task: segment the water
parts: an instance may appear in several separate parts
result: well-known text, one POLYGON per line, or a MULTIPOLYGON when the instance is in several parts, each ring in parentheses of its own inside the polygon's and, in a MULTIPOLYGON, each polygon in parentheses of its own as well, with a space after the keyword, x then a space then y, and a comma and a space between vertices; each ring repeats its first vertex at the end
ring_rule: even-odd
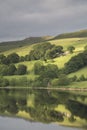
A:
MULTIPOLYGON (((73 130, 73 128, 62 127, 54 124, 49 124, 35 123, 31 122, 33 123, 24 120, 22 119, 17 119, 4 117, 0 117, 0 129, 3 130, 73 130)), ((77 128, 75 129, 74 127, 74 130, 79 130, 77 128)))
POLYGON ((0 130, 59 130, 82 130, 87 128, 87 93, 85 92, 70 92, 62 91, 42 90, 25 89, 17 90, 13 89, 11 90, 7 89, 5 90, 0 90, 0 130))

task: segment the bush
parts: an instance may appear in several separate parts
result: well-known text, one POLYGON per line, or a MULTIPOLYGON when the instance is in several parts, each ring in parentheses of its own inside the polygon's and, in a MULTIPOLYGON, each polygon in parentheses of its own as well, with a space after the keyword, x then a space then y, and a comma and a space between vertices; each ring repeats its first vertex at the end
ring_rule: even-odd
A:
POLYGON ((13 53, 9 55, 8 54, 7 58, 9 61, 9 63, 18 63, 19 61, 19 55, 15 53, 13 53))
POLYGON ((19 64, 16 72, 16 74, 21 75, 23 75, 27 73, 27 67, 24 65, 20 64, 20 66, 19 64))
POLYGON ((44 67, 42 63, 43 62, 36 62, 34 65, 34 74, 38 75, 41 74, 42 71, 44 71, 44 67))
POLYGON ((16 68, 14 64, 10 64, 12 65, 9 65, 8 70, 8 75, 14 75, 17 69, 16 68))
POLYGON ((75 48, 74 46, 70 46, 66 49, 71 53, 74 53, 72 52, 76 49, 75 48))

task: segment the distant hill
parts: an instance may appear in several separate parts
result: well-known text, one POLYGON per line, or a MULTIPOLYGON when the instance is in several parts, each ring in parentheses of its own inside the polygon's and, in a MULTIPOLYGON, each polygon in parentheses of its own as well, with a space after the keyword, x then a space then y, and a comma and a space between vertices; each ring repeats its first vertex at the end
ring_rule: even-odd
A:
POLYGON ((40 37, 30 37, 19 41, 15 41, 1 42, 0 45, 0 52, 1 52, 12 49, 19 48, 24 46, 29 45, 36 43, 38 43, 42 42, 47 41, 53 38, 52 36, 44 36, 40 37))
POLYGON ((87 37, 87 28, 86 30, 82 30, 74 32, 61 34, 53 38, 54 39, 58 39, 71 38, 78 38, 87 37))
POLYGON ((17 48, 18 49, 29 45, 41 43, 40 42, 50 41, 51 43, 52 40, 56 40, 70 38, 83 38, 87 37, 87 29, 85 30, 83 30, 74 32, 61 34, 57 36, 53 37, 55 36, 49 36, 35 37, 29 37, 19 41, 15 41, 1 42, 0 45, 0 53, 2 53, 6 51, 16 49, 17 48))
POLYGON ((53 36, 44 36, 40 37, 30 37, 23 40, 30 43, 36 43, 40 42, 47 41, 53 38, 51 37, 53 36))

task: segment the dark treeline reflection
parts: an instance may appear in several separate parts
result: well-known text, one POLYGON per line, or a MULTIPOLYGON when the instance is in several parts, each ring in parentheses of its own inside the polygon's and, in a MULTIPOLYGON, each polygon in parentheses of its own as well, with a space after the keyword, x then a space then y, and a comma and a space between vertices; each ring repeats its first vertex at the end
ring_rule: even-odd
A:
MULTIPOLYGON (((24 112, 28 114, 29 116, 28 120, 34 121, 41 122, 45 123, 58 122, 65 125, 73 126, 86 127, 87 119, 87 94, 82 92, 65 92, 61 91, 43 90, 24 89, 18 90, 13 89, 11 90, 8 89, 4 90, 0 90, 0 113, 1 115, 12 116, 18 116, 18 113, 21 112, 21 113, 24 112)), ((26 118, 26 116, 23 117, 26 118)), ((21 117, 20 115, 19 117, 21 117)))

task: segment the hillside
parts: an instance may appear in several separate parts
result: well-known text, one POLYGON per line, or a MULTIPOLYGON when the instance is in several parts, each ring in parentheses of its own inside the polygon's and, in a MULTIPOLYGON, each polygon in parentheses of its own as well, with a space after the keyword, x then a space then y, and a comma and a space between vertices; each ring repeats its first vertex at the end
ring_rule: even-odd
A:
POLYGON ((0 52, 3 52, 9 50, 14 49, 18 48, 16 49, 23 47, 27 45, 30 45, 35 43, 44 42, 42 41, 47 41, 53 38, 52 36, 43 36, 41 37, 31 37, 18 41, 13 41, 1 42, 0 45, 0 52))
MULTIPOLYGON (((35 63, 40 61, 44 66, 46 66, 50 64, 53 65, 51 64, 57 65, 60 70, 64 68, 64 64, 68 62, 73 56, 75 56, 84 51, 84 47, 87 46, 87 37, 85 37, 86 32, 86 30, 85 33, 80 33, 80 34, 84 34, 84 35, 85 36, 81 37, 82 35, 78 35, 81 36, 77 38, 75 34, 79 34, 77 32, 75 33, 73 33, 73 37, 71 36, 73 38, 69 38, 55 39, 53 41, 52 37, 48 36, 44 37, 33 37, 27 38, 21 41, 8 42, 2 43, 0 45, 1 54, 3 54, 7 56, 8 55, 15 52, 16 53, 20 56, 23 56, 28 55, 31 50, 35 48, 34 46, 37 44, 39 47, 39 48, 38 52, 42 46, 45 42, 45 46, 47 41, 48 41, 50 45, 51 42, 51 45, 55 45, 55 47, 58 46, 62 46, 64 51, 66 52, 69 45, 70 46, 74 46, 75 48, 74 52, 71 54, 67 53, 66 55, 54 58, 53 60, 48 58, 46 63, 44 60, 38 59, 40 60, 35 60, 33 59, 30 61, 25 60, 17 63, 17 64, 14 65, 17 67, 18 67, 18 65, 22 64, 26 66, 27 68, 27 72, 24 76, 20 75, 15 75, 15 74, 11 76, 7 75, 7 77, 5 74, 6 79, 10 80, 14 78, 17 79, 21 79, 19 78, 27 77, 30 81, 35 80, 38 75, 34 74, 34 69, 33 71, 34 65, 35 63)), ((82 74, 83 75, 87 78, 87 73, 86 75, 87 69, 86 65, 85 67, 82 68, 77 71, 72 73, 67 76, 70 77, 70 78, 75 76, 76 75, 79 80, 79 78, 82 74)), ((76 85, 80 86, 81 83, 82 82, 84 88, 85 85, 86 87, 87 81, 81 81, 81 82, 76 82, 75 84, 75 82, 70 85, 73 86, 78 86, 76 85)), ((84 32, 85 31, 80 31, 80 32, 84 32)), ((64 35, 63 33, 62 35, 64 35)), ((67 35, 68 37, 68 34, 67 35)), ((69 35, 70 37, 70 34, 69 35)))
MULTIPOLYGON (((78 52, 83 50, 85 48, 83 47, 87 45, 87 38, 67 38, 65 39, 61 39, 53 40, 49 40, 50 43, 56 45, 62 45, 65 51, 66 49, 67 51, 67 47, 71 45, 75 46, 76 50, 75 48, 76 53, 78 50, 78 52)), ((37 44, 35 43, 30 45, 26 44, 25 44, 22 46, 21 47, 17 45, 16 48, 11 48, 12 47, 8 45, 7 48, 10 48, 3 52, 5 55, 7 55, 14 52, 18 53, 20 56, 23 56, 29 53, 30 50, 32 50, 33 46, 37 44)), ((3 48, 7 46, 5 46, 3 45, 3 48)))
POLYGON ((85 43, 87 42, 87 37, 86 39, 87 35, 87 30, 82 30, 80 31, 69 33, 67 33, 61 34, 55 37, 53 36, 48 36, 36 37, 32 37, 26 38, 22 40, 18 41, 13 41, 1 42, 0 45, 0 52, 2 53, 7 51, 7 53, 8 55, 10 51, 12 52, 17 51, 15 52, 20 53, 21 49, 22 51, 27 49, 27 47, 30 48, 29 46, 33 44, 39 43, 47 41, 52 42, 50 43, 58 45, 62 44, 64 46, 65 50, 68 45, 73 45, 78 46, 76 45, 80 46, 84 46, 85 43), (82 45, 80 44, 84 44, 82 45))
POLYGON ((82 30, 74 32, 61 34, 57 36, 54 38, 52 39, 58 39, 71 38, 80 38, 87 37, 87 28, 86 30, 82 30))

